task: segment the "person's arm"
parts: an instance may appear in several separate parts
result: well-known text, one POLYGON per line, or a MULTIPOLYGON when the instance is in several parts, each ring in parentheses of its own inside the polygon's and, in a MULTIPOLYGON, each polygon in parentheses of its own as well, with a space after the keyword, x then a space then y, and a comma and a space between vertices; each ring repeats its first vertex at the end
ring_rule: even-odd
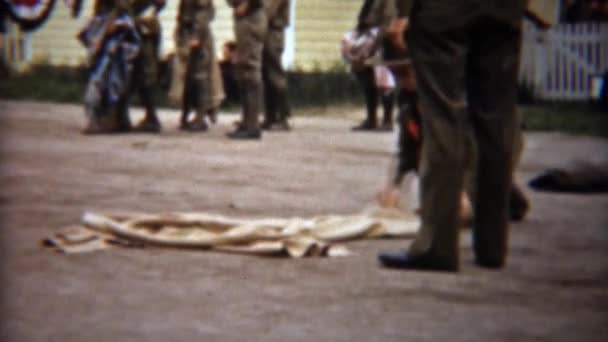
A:
POLYGON ((409 26, 409 16, 413 6, 414 2, 413 0, 395 0, 395 8, 396 16, 391 22, 385 32, 386 37, 392 44, 395 47, 403 53, 407 49, 404 37, 407 30, 409 26))
POLYGON ((376 195, 376 199, 379 205, 384 208, 394 208, 398 207, 399 203, 400 193, 400 187, 403 180, 404 176, 399 167, 400 160, 398 154, 396 154, 391 157, 391 160, 389 164, 387 181, 382 190, 376 195))

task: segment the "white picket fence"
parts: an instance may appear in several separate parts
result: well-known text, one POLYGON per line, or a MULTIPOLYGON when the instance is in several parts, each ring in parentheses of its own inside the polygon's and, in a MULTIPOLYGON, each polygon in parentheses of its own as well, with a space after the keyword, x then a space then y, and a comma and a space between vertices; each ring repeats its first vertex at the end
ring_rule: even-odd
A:
POLYGON ((535 98, 553 100, 583 100, 590 99, 597 90, 599 75, 608 70, 608 23, 595 23, 561 24, 548 30, 540 30, 530 23, 525 23, 523 39, 520 71, 519 76, 520 82, 525 84, 533 91, 535 98))

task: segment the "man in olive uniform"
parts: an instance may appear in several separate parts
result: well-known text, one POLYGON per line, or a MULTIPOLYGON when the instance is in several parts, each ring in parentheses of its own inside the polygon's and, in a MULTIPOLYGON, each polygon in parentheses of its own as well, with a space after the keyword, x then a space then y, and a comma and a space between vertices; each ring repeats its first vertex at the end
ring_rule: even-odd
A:
POLYGON ((264 87, 265 107, 265 118, 261 126, 264 129, 289 130, 290 128, 288 121, 290 114, 290 110, 287 97, 287 78, 286 73, 282 65, 282 56, 284 49, 284 33, 285 29, 289 24, 289 18, 290 0, 266 0, 265 6, 268 23, 268 31, 264 44, 262 62, 262 74, 264 87))
POLYGON ((234 9, 234 27, 235 31, 237 56, 236 68, 242 103, 242 118, 241 122, 236 130, 227 134, 228 138, 239 139, 261 139, 261 134, 258 117, 261 109, 263 98, 263 88, 261 72, 262 54, 263 46, 267 31, 267 20, 263 0, 227 0, 228 4, 234 9))
POLYGON ((145 109, 145 117, 134 128, 134 130, 143 132, 158 133, 161 129, 161 125, 156 112, 156 102, 158 83, 159 51, 161 39, 161 27, 157 14, 165 5, 165 0, 119 0, 128 2, 128 11, 134 20, 137 30, 141 37, 141 51, 135 63, 132 84, 132 89, 138 92, 141 101, 145 109))
POLYGON ((195 131, 204 131, 208 128, 205 118, 206 113, 213 108, 211 89, 211 69, 214 58, 214 42, 210 24, 214 17, 215 12, 212 0, 181 0, 179 5, 177 35, 177 39, 180 52, 186 62, 185 82, 182 103, 182 112, 180 128, 195 131), (192 107, 196 113, 194 120, 188 123, 187 118, 192 107))
POLYGON ((411 10, 408 34, 408 43, 414 63, 419 98, 423 112, 421 116, 423 140, 420 169, 421 179, 421 230, 407 252, 380 254, 379 259, 386 267, 455 271, 459 270, 459 199, 463 186, 467 134, 472 130, 477 149, 477 164, 474 211, 473 238, 476 263, 482 267, 501 268, 505 264, 508 236, 508 200, 512 177, 513 143, 518 127, 515 104, 521 33, 521 24, 526 1, 479 0, 425 1, 415 0, 411 10))

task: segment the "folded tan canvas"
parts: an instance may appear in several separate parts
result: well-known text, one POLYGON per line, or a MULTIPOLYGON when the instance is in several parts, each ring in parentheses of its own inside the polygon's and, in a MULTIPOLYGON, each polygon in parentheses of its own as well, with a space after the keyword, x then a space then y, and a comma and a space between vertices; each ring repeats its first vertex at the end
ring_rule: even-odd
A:
POLYGON ((284 255, 296 258, 308 256, 346 256, 350 253, 341 242, 357 239, 388 237, 412 237, 419 227, 419 219, 413 214, 393 209, 370 208, 358 214, 352 215, 326 215, 307 218, 237 218, 205 213, 129 214, 116 215, 85 212, 79 225, 67 227, 50 237, 44 240, 45 245, 65 253, 80 253, 120 246, 125 247, 137 247, 148 246, 195 249, 263 255, 284 255))

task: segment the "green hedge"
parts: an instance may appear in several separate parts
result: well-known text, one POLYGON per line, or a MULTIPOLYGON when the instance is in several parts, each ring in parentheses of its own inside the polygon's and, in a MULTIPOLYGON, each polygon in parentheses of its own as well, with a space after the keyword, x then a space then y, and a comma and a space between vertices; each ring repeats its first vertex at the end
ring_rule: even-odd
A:
MULTIPOLYGON (((40 100, 58 102, 65 102, 78 103, 82 101, 88 74, 87 68, 81 67, 52 67, 45 65, 39 65, 32 68, 27 72, 19 74, 12 73, 5 77, 0 78, 0 97, 7 99, 40 100)), ((289 90, 289 96, 291 103, 295 106, 326 106, 345 103, 363 104, 362 92, 353 76, 343 68, 336 67, 332 70, 323 72, 319 71, 310 72, 296 71, 288 72, 289 90)), ((166 107, 170 106, 164 93, 159 105, 166 107)), ((137 96, 133 96, 133 100, 137 102, 137 96)), ((228 107, 236 104, 227 104, 228 107)))
MULTIPOLYGON (((342 106, 346 105, 363 106, 362 92, 355 78, 342 66, 338 65, 331 70, 310 72, 294 71, 288 73, 290 102, 299 112, 309 114, 319 113, 323 114, 335 112, 320 109, 321 107, 342 106)), ((0 97, 7 99, 23 99, 78 103, 82 102, 84 88, 87 80, 88 72, 86 68, 60 67, 50 67, 43 64, 32 68, 29 72, 21 74, 10 73, 0 78, 0 97)), ((559 131, 577 134, 583 134, 608 137, 608 113, 600 111, 598 105, 591 103, 545 103, 533 102, 525 96, 521 96, 524 104, 520 108, 524 124, 528 130, 541 131, 559 131)), ((164 97, 160 102, 161 106, 169 107, 168 102, 164 97)), ((229 103, 225 105, 234 109, 238 104, 229 103)), ((137 102, 137 95, 132 98, 137 102)), ((528 94, 524 89, 521 93, 528 94)))

